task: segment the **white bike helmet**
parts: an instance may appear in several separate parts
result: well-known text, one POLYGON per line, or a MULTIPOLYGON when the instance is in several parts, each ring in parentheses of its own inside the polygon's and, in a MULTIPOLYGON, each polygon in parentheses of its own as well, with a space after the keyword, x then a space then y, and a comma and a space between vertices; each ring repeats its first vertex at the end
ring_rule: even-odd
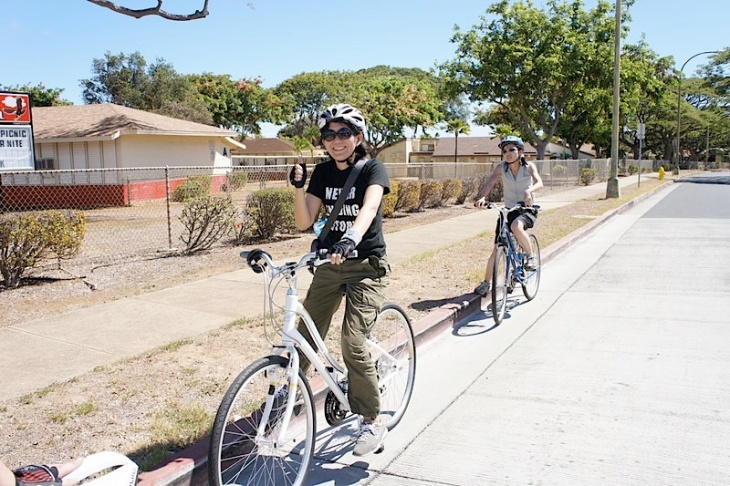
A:
POLYGON ((505 145, 512 144, 516 146, 521 150, 524 150, 524 143, 522 139, 516 136, 509 135, 505 136, 499 144, 500 149, 504 147, 505 145))
POLYGON ((318 119, 318 125, 321 131, 330 121, 340 121, 348 123, 361 133, 365 133, 365 120, 361 111, 348 104, 334 104, 321 113, 318 119))
POLYGON ((81 465, 75 470, 63 478, 63 483, 74 481, 79 482, 83 481, 84 486, 133 486, 137 484, 138 469, 138 465, 122 454, 112 451, 103 451, 85 457, 81 465))

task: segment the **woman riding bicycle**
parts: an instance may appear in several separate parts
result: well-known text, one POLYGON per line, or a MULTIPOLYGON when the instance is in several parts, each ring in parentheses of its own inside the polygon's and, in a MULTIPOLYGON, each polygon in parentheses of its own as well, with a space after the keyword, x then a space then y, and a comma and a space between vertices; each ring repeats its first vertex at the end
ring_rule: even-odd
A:
MULTIPOLYGON (((369 454, 380 448, 388 430, 377 419, 380 412, 380 397, 375 364, 366 346, 366 337, 374 323, 384 299, 390 268, 386 258, 386 247, 382 229, 382 196, 390 191, 389 181, 384 165, 376 159, 367 160, 349 193, 339 214, 322 244, 328 251, 331 265, 319 266, 303 303, 323 338, 329 329, 333 315, 340 305, 344 291, 346 303, 341 339, 343 360, 348 370, 348 396, 352 412, 362 417, 359 435, 353 453, 357 455, 369 454), (357 258, 346 259, 355 249, 357 258)), ((353 166, 367 155, 362 144, 366 126, 362 112, 347 104, 330 105, 320 116, 318 121, 322 142, 331 159, 314 167, 308 187, 305 193, 306 169, 305 164, 296 164, 289 177, 295 188, 295 223, 301 231, 313 226, 322 204, 329 213, 335 204, 353 166)), ((300 322, 299 331, 313 344, 306 327, 300 322)), ((301 368, 305 370, 310 364, 303 358, 301 368)))
MULTIPOLYGON (((498 168, 492 172, 479 194, 479 198, 473 203, 477 207, 483 207, 487 205, 486 198, 499 178, 502 182, 505 208, 511 208, 521 203, 530 208, 535 202, 533 193, 543 187, 543 183, 534 163, 526 161, 524 155, 524 143, 518 136, 506 136, 499 144, 503 158, 498 168)), ((535 268, 535 261, 529 236, 526 231, 534 226, 537 215, 532 212, 510 212, 507 223, 527 257, 525 268, 530 271, 535 268)), ((495 251, 493 250, 487 262, 484 280, 475 288, 474 292, 482 296, 487 296, 490 290, 490 284, 493 272, 495 251)), ((495 234, 495 243, 496 248, 496 239, 499 235, 495 234)))

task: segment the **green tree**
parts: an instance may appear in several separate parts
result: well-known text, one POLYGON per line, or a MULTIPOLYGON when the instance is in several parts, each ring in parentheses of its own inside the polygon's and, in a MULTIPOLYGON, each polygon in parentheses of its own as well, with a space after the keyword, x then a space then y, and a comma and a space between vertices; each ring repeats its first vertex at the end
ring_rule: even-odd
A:
POLYGON ((190 77, 178 74, 173 66, 162 59, 159 59, 147 69, 148 82, 144 97, 144 106, 140 109, 163 115, 209 125, 213 124, 213 117, 204 101, 197 91, 190 77))
MULTIPOLYGON (((659 102, 668 90, 668 79, 672 76, 671 69, 673 62, 672 57, 659 57, 642 39, 639 43, 626 45, 621 56, 621 91, 620 124, 619 139, 622 144, 629 147, 633 153, 635 158, 639 158, 639 142, 637 136, 638 125, 649 121, 649 107, 659 102)), ((606 129, 606 137, 609 135, 606 129)))
POLYGON ((711 62, 701 68, 701 72, 708 85, 716 92, 716 94, 724 99, 724 108, 730 108, 730 47, 726 47, 717 54, 710 56, 711 62))
POLYGON ((335 71, 299 74, 275 87, 274 92, 291 111, 287 126, 279 134, 287 137, 304 136, 305 130, 316 123, 319 113, 328 106, 335 103, 349 103, 360 109, 366 117, 368 128, 364 138, 371 156, 375 157, 382 149, 402 139, 406 128, 428 127, 444 120, 443 103, 438 93, 438 87, 441 82, 428 72, 418 69, 394 68, 387 66, 377 66, 353 72, 335 71))
POLYGON ((35 86, 27 85, 5 86, 0 86, 0 90, 7 91, 14 91, 28 93, 30 101, 32 107, 40 107, 55 106, 72 105, 73 103, 67 100, 62 99, 61 96, 63 89, 53 88, 48 88, 42 83, 35 86))
POLYGON ((305 150, 309 150, 313 156, 313 150, 314 146, 308 139, 299 136, 295 136, 292 140, 296 153, 301 156, 305 150))
POLYGON ((369 73, 365 70, 349 74, 348 81, 351 103, 362 110, 368 123, 368 128, 364 138, 370 149, 370 155, 375 158, 379 152, 404 138, 404 132, 406 128, 414 129, 419 126, 430 127, 443 120, 442 101, 437 95, 437 90, 431 82, 420 79, 416 76, 409 78, 394 72, 393 74, 369 73))
POLYGON ((683 93, 681 106, 682 114, 681 146, 683 151, 689 151, 690 160, 699 160, 701 154, 705 154, 710 144, 714 147, 729 148, 730 144, 726 134, 729 118, 724 97, 718 95, 712 84, 708 79, 698 78, 691 78, 682 81, 683 93))
POLYGON ((82 96, 87 104, 112 103, 131 108, 146 109, 145 94, 148 90, 150 77, 146 71, 147 63, 143 56, 137 51, 129 55, 122 53, 114 55, 107 51, 103 59, 93 59, 92 66, 93 78, 85 79, 79 81, 83 89, 82 96))
POLYGON ((92 70, 95 75, 90 79, 82 80, 83 94, 87 103, 111 103, 238 131, 243 136, 260 135, 260 122, 281 123, 285 105, 272 91, 261 87, 261 79, 248 79, 234 80, 228 75, 219 75, 208 73, 197 75, 180 75, 171 64, 159 59, 148 67, 145 58, 139 53, 113 55, 107 52, 104 59, 94 59, 92 70))
POLYGON ((585 12, 579 0, 563 4, 555 0, 548 1, 548 11, 537 10, 530 1, 511 3, 505 0, 492 4, 487 10, 480 23, 465 33, 457 27, 451 42, 457 43, 457 58, 442 65, 450 92, 468 94, 472 102, 493 103, 500 108, 498 121, 506 121, 536 146, 539 158, 543 158, 546 146, 557 133, 558 124, 576 88, 594 83, 605 84, 605 73, 611 70, 611 50, 614 22, 610 3, 599 0, 595 8, 585 12))
POLYGON ((171 64, 160 58, 150 65, 139 52, 128 54, 121 53, 116 55, 106 52, 104 59, 93 59, 92 64, 93 78, 81 80, 85 102, 89 104, 110 103, 210 125, 213 121, 213 116, 197 92, 191 79, 178 73, 171 64))
POLYGON ((274 94, 282 100, 282 104, 290 115, 286 121, 287 125, 281 134, 290 137, 297 136, 302 136, 307 127, 317 125, 317 117, 323 110, 337 98, 337 90, 341 83, 343 73, 338 71, 326 71, 320 72, 300 73, 282 82, 273 89, 274 94))
POLYGON ((191 75, 190 77, 196 90, 212 115, 214 124, 223 128, 235 130, 245 136, 260 135, 261 131, 260 122, 280 123, 282 119, 282 102, 272 91, 262 87, 260 78, 234 80, 228 75, 217 75, 210 73, 205 73, 201 75, 191 75))

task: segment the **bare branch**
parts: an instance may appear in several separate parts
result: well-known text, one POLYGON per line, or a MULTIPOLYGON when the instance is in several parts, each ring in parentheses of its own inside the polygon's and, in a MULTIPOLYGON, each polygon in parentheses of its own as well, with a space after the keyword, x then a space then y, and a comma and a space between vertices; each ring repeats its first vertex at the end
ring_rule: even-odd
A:
POLYGON ((175 21, 187 21, 199 19, 207 17, 209 13, 208 10, 209 0, 204 0, 203 8, 190 14, 184 15, 170 13, 162 9, 163 0, 157 0, 157 6, 143 9, 131 9, 117 4, 111 1, 105 0, 86 0, 91 3, 99 6, 104 7, 121 14, 133 17, 138 19, 147 16, 158 16, 164 19, 175 21))

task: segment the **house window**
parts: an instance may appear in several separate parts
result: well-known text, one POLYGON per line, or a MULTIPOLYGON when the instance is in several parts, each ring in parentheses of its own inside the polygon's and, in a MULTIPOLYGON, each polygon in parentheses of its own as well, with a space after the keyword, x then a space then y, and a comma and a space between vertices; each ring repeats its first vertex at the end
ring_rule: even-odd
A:
POLYGON ((42 158, 40 159, 35 159, 35 170, 53 170, 54 168, 54 159, 50 158, 42 158))

